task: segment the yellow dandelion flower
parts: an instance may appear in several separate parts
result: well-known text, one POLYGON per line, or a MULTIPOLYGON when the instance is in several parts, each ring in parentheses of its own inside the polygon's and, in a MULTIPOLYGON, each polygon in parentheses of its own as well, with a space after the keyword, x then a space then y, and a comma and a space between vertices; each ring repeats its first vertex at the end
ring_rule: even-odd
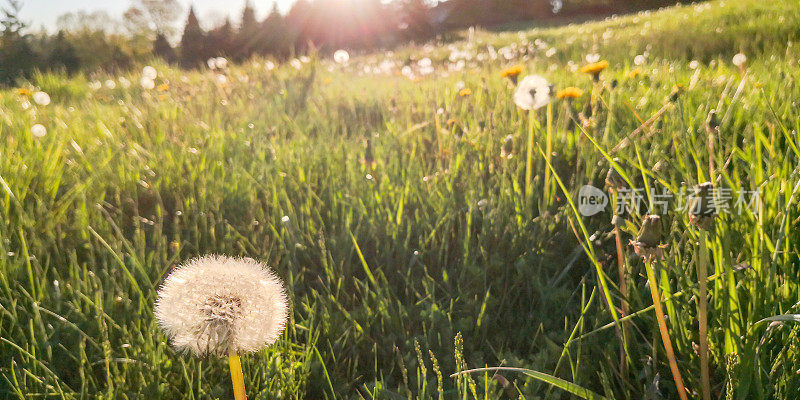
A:
POLYGON ((596 83, 599 79, 600 73, 609 66, 608 61, 604 60, 600 60, 602 61, 595 62, 587 65, 581 68, 579 72, 586 73, 592 75, 592 78, 596 83))
POLYGON ((506 69, 501 72, 501 77, 506 78, 512 78, 516 77, 522 73, 523 69, 523 67, 519 65, 515 65, 517 66, 513 66, 506 69))
POLYGON ((464 88, 459 91, 459 96, 464 97, 471 95, 472 93, 471 89, 467 88, 464 88))
POLYGON ((165 83, 163 83, 159 85, 158 84, 157 91, 162 92, 169 90, 169 85, 165 83))
POLYGON ((18 88, 15 93, 21 96, 29 96, 33 93, 27 88, 18 88))
POLYGON ((633 79, 637 77, 643 73, 641 69, 642 68, 636 68, 631 71, 628 73, 629 78, 633 79))
POLYGON ((569 99, 581 97, 583 95, 583 91, 580 89, 576 87, 568 87, 566 88, 558 91, 556 96, 561 99, 565 98, 569 99))
POLYGON ((609 66, 609 62, 606 60, 602 60, 585 66, 580 69, 580 72, 584 73, 593 74, 598 74, 609 66))

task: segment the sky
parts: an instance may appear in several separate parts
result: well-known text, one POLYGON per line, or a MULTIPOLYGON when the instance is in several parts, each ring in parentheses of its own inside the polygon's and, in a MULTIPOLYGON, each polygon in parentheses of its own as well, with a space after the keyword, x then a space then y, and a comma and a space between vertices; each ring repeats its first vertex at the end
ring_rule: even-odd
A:
MULTIPOLYGON (((23 5, 21 10, 22 18, 34 30, 39 30, 43 25, 46 30, 51 31, 55 29, 57 19, 60 15, 81 10, 89 11, 106 10, 112 18, 120 18, 123 12, 129 8, 131 1, 127 0, 22 0, 23 5)), ((186 13, 189 6, 193 4, 202 22, 207 22, 211 19, 223 19, 226 15, 232 17, 232 21, 238 21, 246 0, 180 0, 186 13)), ((291 5, 294 0, 252 0, 258 18, 264 18, 271 8, 273 1, 277 3, 280 10, 285 13, 291 5)), ((0 5, 5 6, 5 0, 0 0, 0 5)), ((184 15, 179 23, 183 25, 184 15)))

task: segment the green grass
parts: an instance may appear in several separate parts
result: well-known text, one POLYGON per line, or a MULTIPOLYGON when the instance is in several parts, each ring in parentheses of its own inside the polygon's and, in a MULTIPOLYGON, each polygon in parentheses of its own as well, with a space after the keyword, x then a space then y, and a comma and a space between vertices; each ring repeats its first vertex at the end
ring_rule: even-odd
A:
MULTIPOLYGON (((0 398, 233 398, 225 362, 175 354, 151 314, 157 286, 172 265, 208 252, 254 257, 268 262, 287 283, 293 310, 285 336, 273 347, 243 358, 246 385, 251 399, 312 398, 569 398, 551 382, 575 392, 619 399, 677 398, 652 310, 642 263, 627 246, 631 316, 628 373, 619 370, 619 338, 612 324, 620 306, 610 212, 580 218, 571 205, 584 183, 602 187, 612 147, 662 108, 676 83, 686 88, 653 127, 617 153, 621 170, 638 187, 657 185, 674 189, 709 180, 709 157, 713 154, 719 187, 761 191, 761 213, 722 214, 708 240, 710 254, 709 317, 712 393, 721 398, 792 399, 800 388, 798 325, 795 317, 765 318, 799 313, 798 204, 800 172, 799 48, 794 41, 800 25, 798 1, 747 1, 709 3, 573 26, 497 34, 479 31, 465 41, 356 56, 346 68, 315 59, 298 70, 287 64, 268 72, 263 59, 231 67, 225 87, 208 71, 183 71, 155 63, 167 91, 140 89, 138 74, 126 75, 133 87, 91 90, 88 82, 116 76, 39 76, 30 84, 52 94, 52 105, 27 107, 12 89, 0 94, 0 398), (535 149, 533 198, 523 196, 528 115, 516 108, 499 71, 518 62, 561 87, 579 86, 587 93, 571 105, 573 115, 585 109, 591 83, 587 76, 573 71, 591 51, 612 62, 602 82, 618 81, 617 88, 602 93, 589 131, 567 121, 566 103, 553 102, 553 203, 543 201, 545 158, 535 149), (396 73, 376 75, 362 72, 387 58, 401 60, 432 57, 436 72, 413 81, 396 73), (719 111, 720 139, 710 152, 704 123, 710 109, 719 111), (498 49, 510 45, 531 49, 508 60, 490 58, 488 44, 498 49), (471 54, 463 69, 448 72, 444 61, 455 48, 471 54), (448 377, 464 369, 499 366, 525 369, 520 373, 505 371, 448 377), (634 56, 649 51, 640 76, 629 78, 634 56), (371 138, 377 165, 363 164, 365 138, 371 138), (499 157, 505 136, 514 136, 514 158, 499 157), (748 55, 744 76, 730 62, 738 50, 748 55), (29 128, 37 122, 47 127, 47 136, 34 139, 29 128), (473 91, 467 98, 457 96, 459 80, 473 91), (688 67, 693 58, 701 61, 698 71, 688 67)), ((665 258, 657 266, 671 337, 687 387, 699 393, 699 358, 695 352, 697 232, 683 212, 665 213, 665 258)), ((642 215, 633 213, 623 228, 623 241, 635 238, 642 215)))

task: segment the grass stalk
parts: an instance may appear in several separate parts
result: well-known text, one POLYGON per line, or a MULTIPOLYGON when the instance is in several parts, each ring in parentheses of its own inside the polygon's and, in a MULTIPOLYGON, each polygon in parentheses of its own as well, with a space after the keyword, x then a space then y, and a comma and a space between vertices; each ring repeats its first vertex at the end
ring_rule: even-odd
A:
MULTIPOLYGON (((624 259, 624 250, 622 244, 619 226, 615 226, 614 230, 616 246, 619 281, 618 285, 622 299, 621 300, 621 319, 628 315, 629 309, 627 301, 628 296, 627 281, 627 276, 624 259)), ((627 346, 628 338, 627 323, 623 322, 621 327, 623 340, 621 345, 620 354, 620 372, 622 376, 627 376, 627 346)))
POLYGON ((678 394, 681 400, 688 400, 685 387, 677 363, 668 331, 658 289, 653 266, 654 261, 646 261, 645 265, 647 276, 652 297, 658 325, 661 336, 669 362, 672 375, 677 388, 678 394))

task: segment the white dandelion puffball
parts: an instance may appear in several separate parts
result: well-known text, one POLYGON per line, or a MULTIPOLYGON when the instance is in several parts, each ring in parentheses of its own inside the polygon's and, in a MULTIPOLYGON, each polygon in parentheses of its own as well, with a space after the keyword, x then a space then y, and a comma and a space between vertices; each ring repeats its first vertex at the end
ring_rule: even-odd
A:
POLYGON ((513 99, 517 106, 525 110, 538 109, 546 105, 550 102, 552 93, 552 86, 544 77, 537 75, 528 75, 520 82, 513 96, 513 99))
POLYGON ((341 49, 334 52, 333 57, 335 62, 341 64, 345 64, 349 61, 350 57, 349 53, 345 50, 341 49))
POLYGON ((257 351, 276 342, 284 329, 288 312, 287 297, 281 282, 266 265, 249 258, 235 258, 219 255, 209 255, 191 260, 174 270, 159 289, 155 309, 155 315, 162 329, 170 338, 171 344, 180 351, 191 352, 198 356, 212 355, 221 356, 257 351))
POLYGON ((43 125, 39 124, 34 124, 36 125, 31 126, 31 134, 35 137, 39 138, 43 137, 47 134, 47 130, 46 129, 43 125))
POLYGON ((45 92, 41 91, 36 91, 32 96, 33 99, 35 103, 42 106, 46 106, 50 104, 51 100, 50 96, 45 92))
POLYGON ((216 57, 215 61, 215 65, 217 69, 223 69, 227 68, 228 62, 228 60, 226 58, 222 57, 216 57))
POLYGON ((637 55, 634 59, 634 64, 638 66, 639 66, 645 63, 646 59, 646 57, 645 56, 640 54, 641 55, 637 55))
POLYGON ((142 78, 146 78, 151 80, 155 80, 157 77, 157 72, 155 68, 151 66, 145 66, 142 71, 142 78))
POLYGON ((746 62, 747 58, 743 53, 738 53, 732 57, 732 62, 735 66, 740 67, 746 62))
POLYGON ((140 85, 141 85, 143 89, 149 90, 155 88, 155 81, 146 77, 142 77, 140 81, 140 85))
POLYGON ((216 69, 216 58, 214 57, 212 57, 207 60, 207 65, 211 70, 216 69))

